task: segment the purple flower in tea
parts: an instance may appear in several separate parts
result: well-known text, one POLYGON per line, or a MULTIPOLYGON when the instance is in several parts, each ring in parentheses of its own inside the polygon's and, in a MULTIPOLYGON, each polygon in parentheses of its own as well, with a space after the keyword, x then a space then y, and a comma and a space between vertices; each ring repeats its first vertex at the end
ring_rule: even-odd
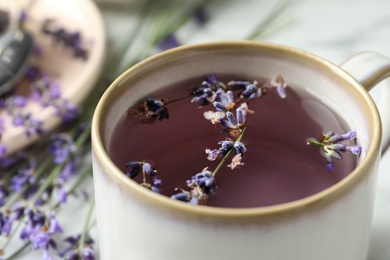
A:
POLYGON ((150 124, 156 122, 156 120, 160 120, 169 119, 169 115, 168 110, 166 106, 167 103, 165 99, 148 98, 147 100, 133 106, 128 109, 128 113, 134 115, 140 123, 146 123, 150 124))
POLYGON ((201 87, 197 88, 192 91, 192 95, 196 95, 195 96, 191 101, 193 103, 197 102, 200 106, 204 106, 208 104, 212 101, 212 97, 214 93, 213 86, 212 84, 207 81, 203 81, 201 87))
POLYGON ((252 99, 256 97, 261 97, 263 93, 263 89, 259 86, 258 85, 258 81, 254 80, 256 81, 251 82, 247 81, 230 81, 227 86, 243 88, 245 89, 240 93, 240 97, 246 99, 252 99))
POLYGON ((347 151, 355 155, 360 155, 362 148, 357 145, 347 145, 339 143, 341 142, 349 140, 356 138, 356 131, 351 131, 347 133, 339 135, 334 134, 333 130, 325 133, 323 133, 318 139, 314 138, 307 138, 307 145, 314 145, 320 147, 320 152, 324 157, 326 161, 327 165, 327 169, 331 171, 334 170, 334 158, 339 160, 343 158, 341 153, 347 152, 347 151))
POLYGON ((202 172, 196 174, 196 175, 192 176, 190 180, 187 180, 187 186, 192 189, 189 191, 182 190, 178 193, 171 196, 171 200, 172 199, 196 205, 201 204, 203 205, 206 204, 209 194, 215 194, 217 187, 215 183, 215 180, 211 172, 207 170, 207 166, 202 172))
POLYGON ((226 113, 226 119, 220 121, 223 128, 223 132, 227 132, 232 136, 236 138, 239 136, 242 131, 242 129, 245 125, 246 121, 246 116, 248 112, 250 112, 246 103, 242 103, 236 110, 236 117, 232 112, 228 111, 226 113))
POLYGON ((169 116, 167 108, 165 107, 166 101, 163 99, 158 99, 148 98, 145 103, 146 111, 149 112, 151 117, 156 117, 160 120, 169 119, 169 116))
POLYGON ((192 176, 190 180, 187 181, 187 186, 191 188, 195 188, 199 187, 202 191, 202 192, 206 194, 215 193, 216 189, 215 179, 212 175, 212 173, 205 168, 201 171, 203 172, 198 173, 194 176, 192 176))
POLYGON ((276 88, 277 92, 280 97, 284 99, 287 96, 286 92, 286 88, 288 85, 284 80, 284 78, 280 75, 278 75, 278 76, 270 80, 268 84, 272 87, 276 88))
POLYGON ((238 141, 233 141, 229 139, 219 142, 220 148, 212 150, 208 149, 205 150, 206 154, 208 155, 207 159, 211 161, 213 161, 217 159, 217 158, 221 158, 225 157, 233 148, 235 150, 235 154, 243 154, 247 151, 243 143, 238 141))
POLYGON ((229 111, 233 109, 235 105, 234 100, 234 96, 232 91, 230 90, 229 89, 226 93, 221 87, 216 93, 216 97, 215 100, 217 100, 212 102, 212 103, 216 110, 221 112, 225 112, 229 111))
POLYGON ((126 174, 128 177, 133 179, 134 178, 141 172, 142 168, 142 162, 137 161, 133 161, 126 164, 127 169, 128 167, 128 172, 127 170, 126 174))
POLYGON ((223 82, 219 81, 218 81, 217 77, 213 74, 211 74, 206 76, 206 80, 201 83, 201 87, 196 88, 192 90, 191 94, 195 96, 191 101, 193 103, 199 103, 200 106, 205 106, 214 101, 217 100, 227 87, 223 82))
POLYGON ((143 176, 143 182, 142 180, 141 186, 143 186, 157 193, 159 193, 159 189, 162 183, 162 181, 156 176, 157 170, 154 169, 150 163, 143 161, 134 161, 127 163, 126 166, 128 170, 126 174, 129 178, 133 179, 139 175, 141 172, 143 176), (151 184, 147 182, 147 176, 151 180, 151 184))

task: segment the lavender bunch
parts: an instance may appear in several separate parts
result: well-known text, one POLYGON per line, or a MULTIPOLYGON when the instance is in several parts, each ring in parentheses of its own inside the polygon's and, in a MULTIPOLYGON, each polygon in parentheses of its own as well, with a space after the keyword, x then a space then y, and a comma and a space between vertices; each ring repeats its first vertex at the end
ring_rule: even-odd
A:
MULTIPOLYGON (((0 250, 0 254, 5 254, 8 245, 19 232, 19 238, 25 246, 32 244, 33 248, 37 250, 42 250, 43 254, 43 259, 52 259, 51 255, 60 249, 56 240, 57 235, 63 233, 63 229, 57 219, 58 209, 66 203, 69 195, 74 195, 75 191, 91 172, 90 168, 80 175, 78 180, 74 183, 70 182, 75 175, 80 163, 78 160, 80 153, 86 152, 84 146, 89 136, 89 128, 85 128, 80 131, 69 133, 56 134, 52 136, 52 140, 49 142, 47 154, 51 155, 50 159, 38 164, 34 156, 26 152, 19 153, 12 157, 6 158, 1 161, 1 165, 5 168, 6 172, 3 172, 1 191, 2 195, 0 217, 0 229, 7 240, 0 250)), ((89 229, 86 229, 82 232, 87 233, 89 229)))

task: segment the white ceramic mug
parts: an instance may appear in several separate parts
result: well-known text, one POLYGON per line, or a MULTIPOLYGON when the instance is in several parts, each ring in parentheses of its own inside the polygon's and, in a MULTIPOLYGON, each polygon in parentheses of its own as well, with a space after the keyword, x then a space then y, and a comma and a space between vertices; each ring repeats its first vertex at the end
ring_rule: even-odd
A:
MULTIPOLYGON (((289 47, 272 44, 240 41, 201 44, 181 47, 153 56, 132 67, 115 80, 100 100, 95 112, 92 128, 94 179, 101 259, 251 259, 284 260, 364 260, 367 256, 377 174, 381 150, 382 125, 377 108, 367 91, 382 79, 390 75, 390 60, 374 53, 361 53, 349 60, 340 67, 309 53, 289 47), (107 148, 118 120, 132 104, 142 97, 161 87, 196 76, 206 75, 211 72, 218 74, 238 74, 248 78, 267 78, 271 75, 281 74, 293 86, 310 87, 310 91, 333 101, 332 108, 339 112, 351 128, 359 133, 358 143, 363 149, 356 169, 338 183, 323 191, 300 200, 274 206, 240 209, 188 205, 149 191, 124 175, 109 158, 107 148), (346 72, 343 67, 351 71, 355 78, 346 72)), ((383 142, 387 144, 390 136, 387 132, 383 142)))

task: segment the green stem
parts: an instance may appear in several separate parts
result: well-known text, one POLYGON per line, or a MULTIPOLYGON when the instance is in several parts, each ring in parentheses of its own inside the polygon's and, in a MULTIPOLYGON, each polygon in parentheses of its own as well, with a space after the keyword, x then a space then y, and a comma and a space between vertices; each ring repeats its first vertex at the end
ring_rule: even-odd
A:
POLYGON ((269 29, 269 25, 271 24, 285 11, 292 1, 293 0, 281 0, 277 5, 266 17, 252 32, 251 34, 247 36, 248 41, 249 40, 253 40, 261 36, 265 32, 269 29))
POLYGON ((34 208, 36 203, 39 198, 43 193, 54 181, 59 175, 61 171, 65 164, 66 163, 64 163, 56 166, 43 183, 33 197, 30 202, 31 203, 31 207, 34 208))
POLYGON ((79 242, 78 248, 79 252, 79 259, 81 260, 82 258, 82 254, 81 254, 83 247, 84 249, 84 244, 86 236, 87 231, 88 233, 88 228, 89 224, 92 214, 95 204, 95 200, 93 197, 92 199, 87 216, 86 220, 85 221, 83 230, 81 234, 81 236, 79 242))
POLYGON ((18 220, 18 223, 16 227, 14 228, 13 229, 12 233, 8 236, 6 241, 2 248, 1 247, 0 251, 5 252, 6 247, 7 247, 14 236, 17 232, 24 219, 23 217, 23 220, 18 220))
POLYGON ((21 252, 22 252, 31 244, 30 240, 29 242, 27 242, 21 247, 10 256, 6 259, 9 260, 17 259, 17 258, 21 252))
MULTIPOLYGON (((218 172, 229 156, 233 150, 233 148, 229 150, 215 169, 212 174, 213 177, 215 177, 218 172)), ((244 128, 237 139, 236 138, 236 142, 242 141, 241 140, 242 138, 246 129, 246 127, 244 127, 244 128)))
MULTIPOLYGON (((90 174, 92 171, 92 166, 89 166, 80 176, 77 180, 75 184, 69 189, 67 193, 69 194, 73 194, 77 188, 81 185, 90 174)), ((52 209, 57 209, 61 204, 62 203, 58 202, 57 203, 53 205, 52 209)))

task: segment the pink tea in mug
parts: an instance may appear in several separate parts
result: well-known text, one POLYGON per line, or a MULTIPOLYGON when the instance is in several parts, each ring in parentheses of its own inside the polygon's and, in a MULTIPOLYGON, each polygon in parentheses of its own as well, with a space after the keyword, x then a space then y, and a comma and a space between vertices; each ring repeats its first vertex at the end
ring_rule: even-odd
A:
POLYGON ((335 184, 349 174, 356 167, 356 155, 361 151, 348 140, 353 138, 352 134, 346 137, 348 145, 330 145, 335 151, 324 150, 314 145, 308 145, 308 138, 313 137, 321 143, 327 137, 321 134, 333 131, 335 136, 347 133, 351 131, 345 121, 317 97, 287 84, 281 76, 269 79, 245 78, 235 75, 209 75, 211 76, 193 78, 162 88, 144 97, 136 104, 129 104, 129 109, 122 117, 115 129, 108 151, 114 163, 126 174, 141 184, 166 196, 179 196, 179 200, 190 201, 190 197, 207 191, 207 199, 200 204, 217 207, 247 208, 274 205, 301 199, 321 191, 335 184), (324 151, 331 153, 328 157, 324 156, 324 151), (237 111, 244 111, 244 120, 241 114, 237 111))

